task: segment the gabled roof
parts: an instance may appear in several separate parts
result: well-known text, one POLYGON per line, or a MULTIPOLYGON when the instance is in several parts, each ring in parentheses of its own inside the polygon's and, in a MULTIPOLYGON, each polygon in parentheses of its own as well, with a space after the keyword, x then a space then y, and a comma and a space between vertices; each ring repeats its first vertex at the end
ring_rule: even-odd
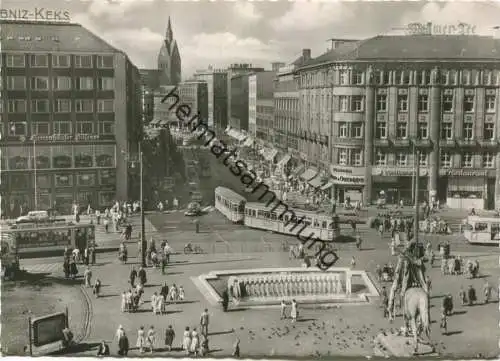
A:
POLYGON ((442 35, 412 35, 410 36, 379 36, 356 42, 343 44, 305 63, 302 67, 307 67, 325 63, 340 61, 398 60, 408 60, 412 61, 423 60, 462 60, 467 61, 500 60, 500 39, 486 36, 442 35))
POLYGON ((34 51, 57 52, 81 52, 104 53, 123 53, 121 50, 117 49, 79 24, 73 23, 63 23, 20 21, 2 20, 0 23, 0 40, 2 51, 23 51, 27 52, 34 51))

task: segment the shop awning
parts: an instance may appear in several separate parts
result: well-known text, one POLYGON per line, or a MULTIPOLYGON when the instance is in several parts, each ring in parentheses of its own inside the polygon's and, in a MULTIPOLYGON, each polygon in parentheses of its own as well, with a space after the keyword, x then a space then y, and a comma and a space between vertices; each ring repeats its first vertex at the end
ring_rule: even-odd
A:
POLYGON ((159 123, 161 121, 158 119, 154 119, 148 124, 151 125, 155 125, 159 123))
POLYGON ((168 124, 168 121, 166 120, 161 120, 158 124, 158 125, 163 126, 168 124))
POLYGON ((305 166, 301 165, 299 166, 292 171, 291 175, 293 176, 297 176, 303 172, 305 168, 305 166))
POLYGON ((308 182, 312 187, 317 188, 321 187, 322 183, 323 185, 322 177, 319 175, 317 175, 317 176, 309 180, 308 182))
POLYGON ((307 181, 308 181, 315 177, 316 176, 318 172, 313 168, 308 168, 300 175, 300 179, 301 178, 307 181))
POLYGON ((326 184, 321 187, 322 192, 323 191, 331 188, 333 185, 332 181, 328 181, 326 184))
POLYGON ((277 164, 278 169, 279 167, 283 167, 290 161, 291 157, 291 156, 287 154, 288 155, 285 155, 277 164))

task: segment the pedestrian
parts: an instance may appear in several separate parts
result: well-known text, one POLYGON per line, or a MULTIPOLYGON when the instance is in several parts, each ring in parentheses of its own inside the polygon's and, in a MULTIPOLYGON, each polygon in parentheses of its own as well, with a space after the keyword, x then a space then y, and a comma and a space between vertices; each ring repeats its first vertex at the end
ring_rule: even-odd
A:
POLYGON ((468 301, 468 305, 471 306, 475 303, 477 299, 476 296, 476 292, 472 285, 469 285, 467 292, 468 301))
POLYGON ((483 287, 484 304, 488 304, 490 296, 491 296, 491 287, 487 281, 486 281, 483 287))
POLYGON ((72 277, 72 279, 75 279, 78 272, 77 266, 75 260, 72 260, 70 266, 70 273, 72 277))
POLYGON ((167 282, 164 282, 164 284, 161 289, 160 292, 160 294, 164 296, 164 297, 167 302, 169 292, 169 288, 168 287, 167 282))
POLYGON ((205 309, 200 318, 201 332, 204 336, 208 336, 209 318, 208 309, 205 309))
POLYGON ((169 325, 165 332, 165 344, 168 351, 171 351, 173 342, 175 338, 175 332, 172 327, 172 325, 169 325))
POLYGON ((441 332, 443 335, 447 335, 447 315, 445 311, 443 309, 443 311, 441 314, 441 319, 440 326, 441 332))
POLYGON ((295 300, 296 299, 293 299, 291 305, 291 310, 290 314, 292 321, 292 323, 295 323, 298 317, 298 313, 297 304, 295 300))
POLYGON ((209 352, 209 342, 208 337, 202 335, 201 341, 200 354, 203 357, 207 356, 209 352))
POLYGON ((280 319, 286 319, 286 304, 284 300, 282 300, 281 303, 280 308, 281 310, 280 315, 280 319))
POLYGON ((156 292, 154 292, 154 293, 151 297, 151 302, 152 312, 154 316, 157 312, 157 300, 158 296, 156 292))
POLYGON ((85 247, 84 252, 84 262, 87 267, 89 264, 90 256, 89 247, 87 247, 89 246, 85 247))
POLYGON ((116 339, 118 339, 125 333, 124 329, 122 325, 119 325, 119 326, 116 332, 116 339))
POLYGON ((237 337, 233 345, 233 351, 232 356, 235 358, 239 358, 240 356, 240 339, 237 337))
POLYGON ((355 268, 356 264, 356 261, 354 256, 352 256, 351 261, 351 268, 355 268))
POLYGON ((143 267, 140 267, 138 274, 138 277, 141 285, 143 286, 147 283, 147 279, 146 272, 143 267))
POLYGON ((177 198, 175 197, 174 196, 173 203, 173 208, 176 210, 178 210, 179 204, 179 202, 177 198))
POLYGON ((166 313, 166 304, 164 296, 161 294, 160 293, 157 297, 157 301, 156 312, 158 314, 162 314, 166 313))
POLYGON ((356 237, 356 246, 358 250, 361 250, 361 246, 362 242, 361 238, 359 234, 357 234, 356 237))
POLYGON ((121 304, 121 312, 125 312, 127 309, 127 293, 125 292, 122 293, 121 304))
POLYGON ((222 294, 222 298, 221 305, 222 303, 223 312, 227 312, 229 303, 229 293, 227 289, 225 289, 222 294))
POLYGON ((432 286, 432 282, 429 275, 427 275, 426 278, 426 284, 429 295, 430 294, 432 286))
POLYGON ((98 279, 96 279, 94 284, 93 291, 93 292, 97 299, 100 295, 101 285, 102 285, 100 280, 98 279))
POLYGON ((198 355, 200 346, 200 342, 198 333, 196 328, 193 328, 191 335, 190 353, 194 354, 196 356, 198 355))
POLYGON ((142 327, 141 325, 138 331, 138 334, 136 343, 136 347, 139 348, 139 352, 142 353, 144 353, 145 341, 145 333, 143 325, 142 327))
POLYGON ((156 343, 156 332, 153 325, 151 325, 148 331, 147 336, 147 343, 146 341, 147 346, 150 350, 151 355, 152 354, 154 350, 154 347, 156 343))
POLYGON ((100 225, 101 215, 100 211, 97 208, 95 212, 96 221, 97 225, 100 225))
POLYGON ((119 349, 118 354, 121 356, 127 356, 129 349, 129 342, 128 337, 124 331, 120 337, 119 336, 118 347, 119 349))
POLYGON ((179 285, 178 296, 179 301, 184 301, 185 294, 183 286, 181 285, 180 287, 179 285))
POLYGON ((162 275, 165 275, 166 272, 167 260, 165 253, 165 252, 162 253, 161 262, 161 267, 162 275))
POLYGON ((95 265, 96 263, 96 247, 95 243, 93 243, 90 248, 91 262, 92 265, 95 265))
POLYGON ((84 281, 85 287, 92 287, 91 280, 92 276, 92 272, 88 266, 84 272, 84 281))
POLYGON ((461 287, 458 295, 461 302, 461 305, 464 306, 468 303, 467 299, 467 295, 463 287, 461 287))
POLYGON ((178 296, 178 292, 176 284, 173 284, 170 288, 169 293, 169 297, 170 301, 176 301, 178 296))
POLYGON ((103 222, 105 230, 105 233, 109 233, 109 219, 106 217, 103 222))
POLYGON ((96 354, 97 357, 102 356, 109 356, 110 354, 109 346, 108 346, 104 340, 103 339, 99 345, 98 350, 96 354))
POLYGON ((135 267, 132 267, 132 269, 130 273, 130 281, 131 287, 135 287, 135 280, 137 277, 137 270, 136 272, 135 267))
POLYGON ((191 342, 191 333, 189 327, 186 327, 183 336, 182 348, 186 353, 186 355, 189 355, 189 353, 191 342))

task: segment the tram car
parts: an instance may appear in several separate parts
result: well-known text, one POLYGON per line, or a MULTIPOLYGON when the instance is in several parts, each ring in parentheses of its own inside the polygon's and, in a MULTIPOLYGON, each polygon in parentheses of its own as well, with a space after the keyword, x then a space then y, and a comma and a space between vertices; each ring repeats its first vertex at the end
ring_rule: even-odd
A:
POLYGON ((242 224, 244 220, 245 215, 244 211, 245 207, 246 199, 242 196, 228 188, 219 186, 215 190, 215 208, 221 213, 228 219, 234 223, 242 224))

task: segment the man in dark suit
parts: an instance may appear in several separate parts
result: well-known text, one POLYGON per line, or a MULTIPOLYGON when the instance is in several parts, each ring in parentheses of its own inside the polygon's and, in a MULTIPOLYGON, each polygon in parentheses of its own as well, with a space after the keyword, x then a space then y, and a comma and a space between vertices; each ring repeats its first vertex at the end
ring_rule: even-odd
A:
POLYGON ((118 347, 119 349, 118 354, 121 356, 127 356, 129 348, 129 341, 127 336, 124 332, 120 337, 118 343, 118 347))

